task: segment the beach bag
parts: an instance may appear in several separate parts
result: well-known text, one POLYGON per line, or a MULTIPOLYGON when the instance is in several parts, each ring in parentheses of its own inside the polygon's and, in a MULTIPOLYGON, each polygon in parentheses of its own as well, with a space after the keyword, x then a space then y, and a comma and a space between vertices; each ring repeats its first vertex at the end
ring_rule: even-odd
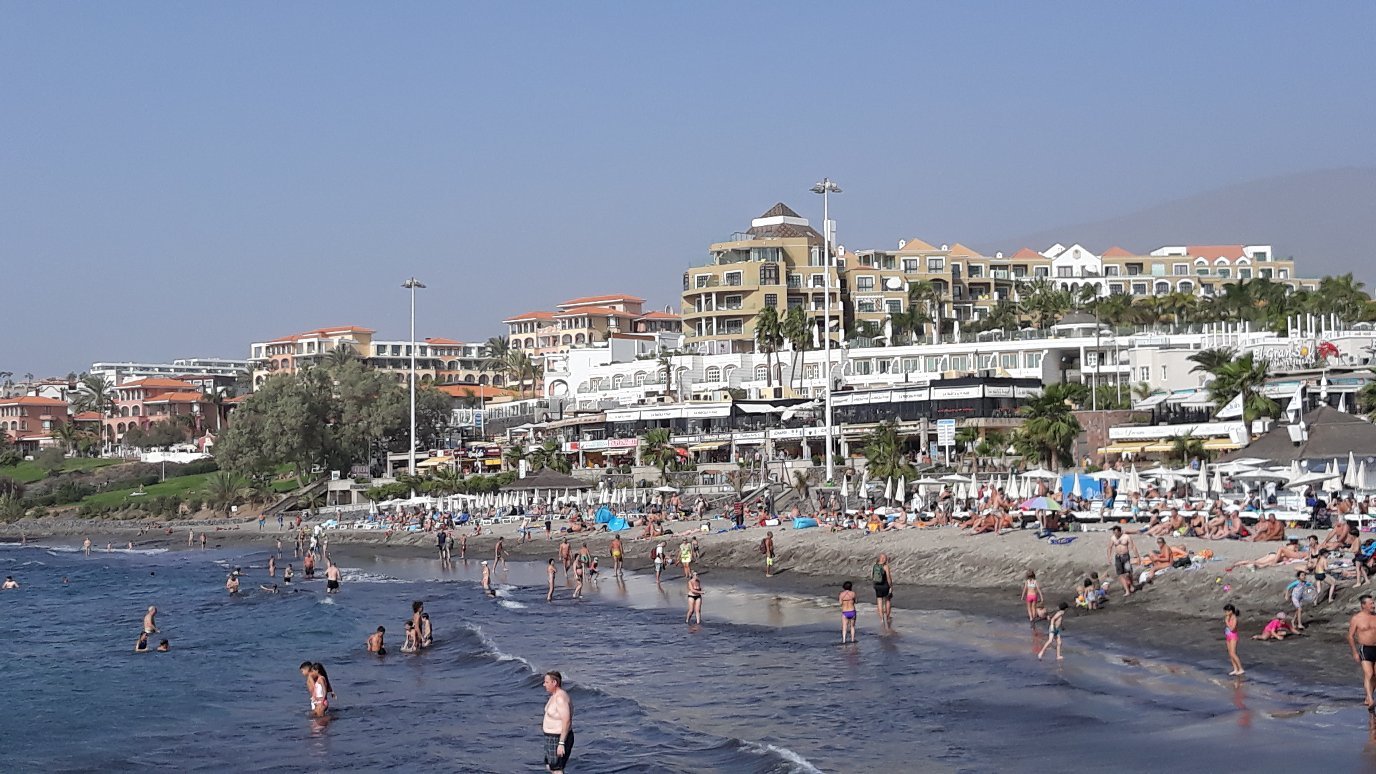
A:
POLYGON ((885 582, 885 575, 883 566, 879 564, 875 564, 872 569, 872 580, 876 583, 881 583, 885 582))

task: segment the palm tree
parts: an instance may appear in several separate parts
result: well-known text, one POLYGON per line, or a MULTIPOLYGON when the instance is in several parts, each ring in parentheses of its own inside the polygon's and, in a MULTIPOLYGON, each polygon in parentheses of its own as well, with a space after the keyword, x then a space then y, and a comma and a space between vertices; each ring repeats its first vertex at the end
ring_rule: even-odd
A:
POLYGON ((102 416, 107 416, 113 407, 114 385, 103 375, 86 374, 81 379, 77 389, 78 393, 74 402, 74 407, 78 412, 93 411, 99 412, 102 416))
POLYGON ((509 362, 508 356, 512 349, 508 340, 504 337, 489 337, 484 346, 486 354, 479 367, 481 371, 497 374, 507 374, 509 362))
POLYGON ((1195 364, 1191 369, 1190 373, 1202 373, 1212 374, 1225 364, 1232 361, 1237 355, 1234 349, 1227 347, 1220 347, 1201 350, 1191 355, 1187 359, 1195 364))
POLYGON ((520 395, 524 397, 526 393, 526 381, 530 381, 532 390, 536 390, 536 380, 542 370, 527 351, 512 349, 507 354, 505 371, 519 386, 520 395))
POLYGON ((940 288, 931 281, 923 280, 909 283, 908 289, 906 329, 917 335, 929 321, 933 324, 933 343, 938 343, 941 334, 943 301, 940 288))
POLYGON ((546 468, 563 473, 569 473, 571 466, 567 457, 563 454, 561 445, 556 438, 546 438, 544 442, 529 453, 527 458, 531 469, 535 471, 546 468))
POLYGON ((1093 305, 1094 314, 1104 323, 1114 327, 1137 324, 1143 320, 1140 309, 1134 306, 1134 297, 1124 293, 1115 293, 1098 299, 1093 305))
POLYGON ((1250 352, 1217 366, 1211 373, 1212 377, 1208 386, 1211 397, 1218 408, 1222 409, 1236 397, 1241 394, 1243 420, 1249 428, 1256 419, 1263 417, 1278 417, 1280 412, 1279 404, 1262 393, 1262 389, 1269 376, 1268 363, 1263 359, 1258 359, 1250 352))
POLYGON ((1037 458, 1049 467, 1066 466, 1074 463, 1072 445, 1083 429, 1072 413, 1075 391, 1070 389, 1072 385, 1059 383, 1046 386, 1041 394, 1029 400, 1019 411, 1026 419, 1018 434, 1031 450, 1035 450, 1037 458))
POLYGON ((1365 414, 1376 420, 1376 381, 1369 381, 1360 388, 1356 396, 1356 406, 1359 412, 1365 414))
POLYGON ((326 353, 323 364, 327 370, 335 370, 353 362, 362 360, 350 344, 340 343, 326 353))
POLYGON ((213 509, 226 515, 230 512, 233 506, 239 504, 249 497, 249 488, 243 478, 227 471, 219 471, 208 479, 205 486, 206 504, 213 509))
POLYGON ((463 474, 456 466, 442 466, 433 473, 430 483, 431 494, 448 495, 460 492, 463 485, 463 474))
MULTIPOLYGON (((794 353, 790 366, 790 383, 792 384, 795 378, 801 380, 798 367, 801 359, 805 358, 806 353, 810 347, 812 338, 812 323, 802 306, 789 307, 781 323, 781 334, 794 353)), ((799 391, 802 384, 799 380, 799 391)))
POLYGON ((1072 299, 1069 292, 1061 289, 1047 278, 1037 278, 1020 286, 1018 290, 1020 310, 1030 318, 1036 328, 1045 330, 1062 317, 1072 307, 1072 299))
POLYGON ((782 325, 777 312, 773 306, 766 306, 757 314, 755 324, 755 337, 756 351, 765 354, 767 370, 767 387, 772 388, 774 372, 773 361, 774 353, 778 351, 784 340, 782 325))
POLYGON ((1131 396, 1134 402, 1143 401, 1150 397, 1154 392, 1153 388, 1145 381, 1132 386, 1131 391, 1131 396))
POLYGON ((520 469, 520 464, 527 456, 524 446, 519 443, 515 443, 504 450, 503 457, 504 462, 508 470, 516 471, 520 469))
POLYGON ((63 443, 67 456, 75 456, 78 442, 82 438, 82 433, 77 427, 75 422, 64 422, 59 424, 53 429, 52 434, 53 438, 63 443))
POLYGON ((866 460, 866 467, 872 479, 884 479, 905 476, 911 479, 916 475, 916 470, 905 462, 903 454, 903 440, 898 431, 897 425, 892 421, 887 421, 880 424, 866 439, 862 452, 866 460))
POLYGON ((1184 434, 1173 437, 1171 443, 1171 449, 1167 454, 1167 458, 1182 464, 1187 464, 1193 459, 1211 459, 1211 454, 1203 445, 1203 440, 1184 434))
POLYGON ((1351 272, 1338 276, 1326 276, 1321 279, 1317 291, 1314 311, 1319 314, 1336 314, 1341 320, 1351 322, 1359 321, 1365 316, 1370 299, 1364 289, 1364 283, 1356 280, 1351 272))
POLYGON ((1020 326, 1020 318, 1018 305, 1010 299, 1004 298, 998 300, 983 319, 981 327, 985 330, 996 330, 1008 332, 1015 332, 1020 326))
POLYGON ((666 351, 661 351, 656 362, 657 367, 662 373, 665 386, 665 396, 673 400, 677 400, 677 394, 674 388, 674 363, 670 353, 666 351))
POLYGON ((790 486, 801 501, 810 502, 810 491, 813 481, 810 471, 800 470, 794 470, 790 486))
POLYGON ((678 451, 670 442, 670 431, 666 428, 655 428, 648 431, 642 439, 642 460, 647 462, 659 468, 661 483, 667 483, 667 467, 678 458, 678 451))

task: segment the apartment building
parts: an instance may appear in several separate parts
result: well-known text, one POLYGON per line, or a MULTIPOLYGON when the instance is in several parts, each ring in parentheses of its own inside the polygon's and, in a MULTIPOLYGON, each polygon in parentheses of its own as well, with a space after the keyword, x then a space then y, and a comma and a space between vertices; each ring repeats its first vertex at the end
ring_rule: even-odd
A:
POLYGON ((667 311, 643 311, 645 299, 626 294, 613 294, 575 298, 557 304, 554 311, 537 311, 511 317, 503 321, 508 327, 508 343, 513 350, 520 350, 538 358, 565 353, 571 349, 599 344, 615 337, 661 334, 667 332, 677 332, 681 325, 680 317, 667 311))
POLYGON ((845 327, 838 264, 845 261, 839 250, 830 268, 824 261, 823 238, 805 219, 781 202, 751 221, 751 227, 709 247, 709 262, 683 272, 681 310, 685 347, 707 354, 749 353, 754 346, 756 316, 766 307, 774 308, 781 317, 792 307, 804 307, 816 322, 820 342, 821 321, 826 314, 825 298, 830 287, 833 341, 839 341, 845 327))
MULTIPOLYGON (((344 347, 369 366, 389 373, 400 382, 405 382, 410 374, 412 349, 410 340, 376 340, 374 330, 357 326, 342 326, 334 328, 322 328, 251 344, 250 364, 255 388, 274 373, 293 373, 306 366, 320 364, 335 348, 344 347)), ((453 384, 502 384, 503 376, 484 371, 483 366, 487 353, 485 345, 467 343, 445 338, 427 338, 416 342, 416 373, 420 383, 453 384)))
POLYGON ((32 396, 20 396, 0 399, 0 430, 24 454, 33 454, 41 447, 52 445, 54 433, 58 427, 70 421, 67 401, 55 398, 32 396))
POLYGON ((1099 266, 1087 262, 1084 275, 1067 274, 1073 278, 1082 276, 1101 286, 1101 295, 1120 293, 1136 296, 1159 295, 1176 292, 1208 297, 1221 295, 1226 285, 1250 279, 1266 279, 1285 284, 1296 290, 1315 290, 1320 282, 1316 279, 1302 278, 1296 274, 1294 260, 1276 259, 1271 245, 1186 245, 1161 247, 1145 255, 1137 255, 1116 246, 1108 249, 1097 260, 1099 266))
POLYGON ((128 380, 147 377, 159 377, 177 379, 189 382, 202 391, 230 391, 239 380, 248 378, 250 374, 249 361, 218 358, 185 358, 166 363, 136 362, 130 361, 93 363, 88 370, 88 374, 103 377, 115 386, 128 380))
POLYGON ((130 430, 136 427, 145 429, 157 422, 167 421, 182 417, 188 417, 197 434, 220 427, 223 421, 219 406, 195 385, 186 381, 157 377, 145 377, 126 381, 113 389, 113 408, 109 416, 103 419, 106 437, 118 442, 130 430))

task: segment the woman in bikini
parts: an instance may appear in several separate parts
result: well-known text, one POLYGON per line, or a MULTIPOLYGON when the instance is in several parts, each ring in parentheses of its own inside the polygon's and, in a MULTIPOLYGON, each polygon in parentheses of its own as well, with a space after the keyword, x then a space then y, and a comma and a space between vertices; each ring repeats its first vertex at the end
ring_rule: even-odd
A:
POLYGON ((692 572, 687 583, 688 603, 687 613, 685 617, 685 624, 695 618, 697 624, 701 624, 701 611, 702 585, 696 572, 692 572))

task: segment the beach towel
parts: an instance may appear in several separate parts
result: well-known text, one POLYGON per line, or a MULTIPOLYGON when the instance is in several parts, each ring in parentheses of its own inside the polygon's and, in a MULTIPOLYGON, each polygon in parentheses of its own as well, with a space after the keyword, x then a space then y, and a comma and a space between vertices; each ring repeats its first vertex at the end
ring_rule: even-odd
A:
POLYGON ((793 519, 793 528, 797 529, 814 528, 818 526, 818 522, 815 518, 805 517, 798 517, 793 519))
POLYGON ((1068 536, 1064 537, 1051 537, 1048 542, 1055 545, 1068 545, 1078 538, 1075 536, 1068 536))

